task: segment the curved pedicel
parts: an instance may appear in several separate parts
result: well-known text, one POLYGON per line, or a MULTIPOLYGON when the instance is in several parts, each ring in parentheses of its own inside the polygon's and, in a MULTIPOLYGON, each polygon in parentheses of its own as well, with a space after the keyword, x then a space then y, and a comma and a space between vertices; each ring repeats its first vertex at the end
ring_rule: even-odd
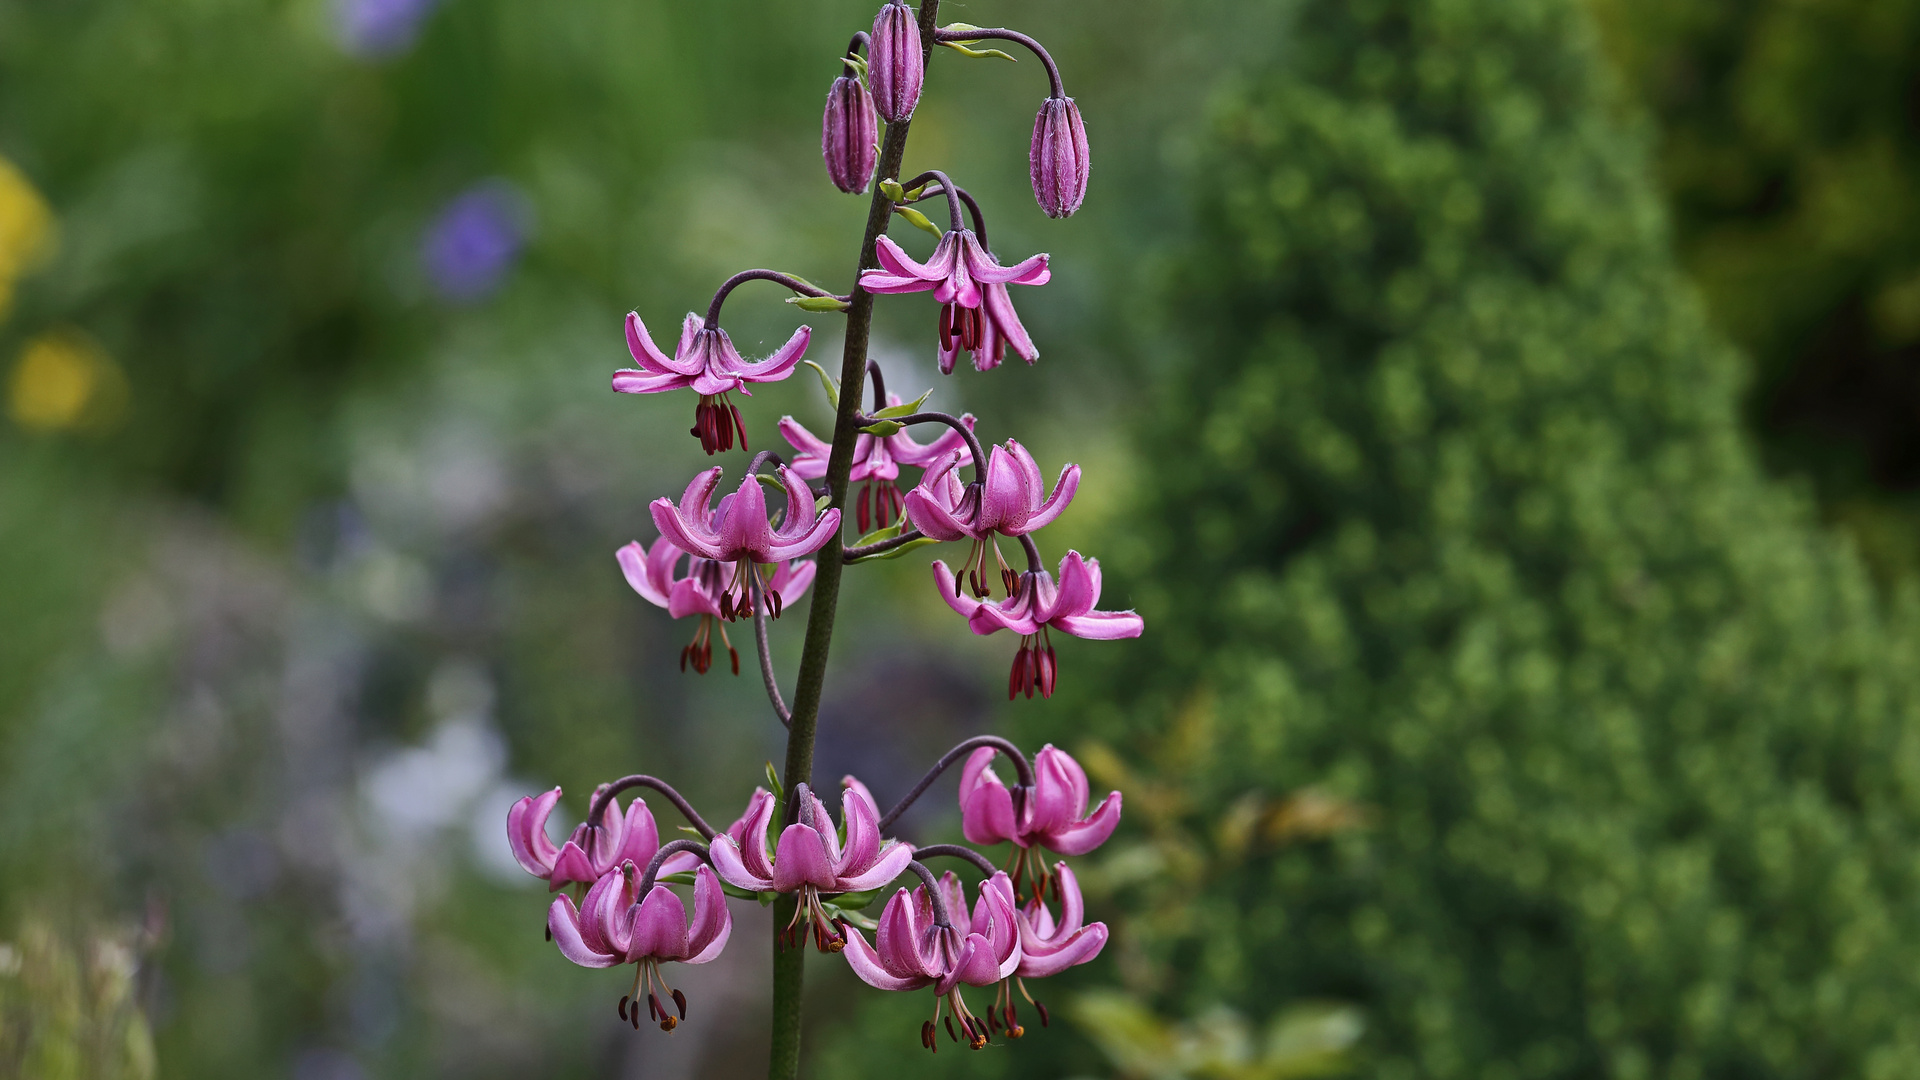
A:
MULTIPOLYGON (((967 190, 956 185, 951 190, 965 204, 972 222, 975 235, 982 247, 991 250, 987 242, 987 233, 982 210, 967 190)), ((902 188, 909 190, 931 181, 947 182, 943 174, 931 170, 902 183, 902 188)), ((943 186, 922 192, 918 197, 907 201, 913 203, 938 195, 947 196, 947 189, 943 186)))
POLYGON ((605 785, 596 792, 587 819, 588 827, 597 829, 607 804, 620 793, 638 787, 648 788, 661 794, 679 810, 704 838, 711 840, 717 833, 671 785, 657 778, 642 774, 635 774, 624 777, 605 785))
POLYGON ((923 858, 945 857, 956 858, 969 862, 989 878, 1000 870, 993 862, 980 853, 971 848, 955 844, 942 844, 940 845, 916 846, 915 854, 923 858))
POLYGON ((1028 49, 1040 60, 1048 74, 1052 97, 1066 97, 1057 65, 1044 48, 1030 36, 1004 28, 975 28, 968 30, 936 30, 934 36, 935 43, 962 42, 990 39, 1011 41, 1028 49))
POLYGON ((944 898, 936 878, 930 869, 916 859, 907 865, 922 881, 931 903, 935 925, 943 929, 952 929, 945 906, 944 898))
POLYGON ((843 562, 851 563, 863 558, 878 554, 924 538, 924 535, 917 530, 910 529, 896 537, 864 546, 843 548, 843 562))
POLYGON ((707 846, 693 840, 681 838, 662 845, 649 862, 641 878, 635 894, 638 900, 644 900, 654 885, 661 867, 670 856, 683 852, 691 852, 697 855, 711 867, 711 859, 707 846))
POLYGON ((745 282, 755 280, 766 280, 775 282, 800 295, 811 297, 836 299, 844 302, 849 298, 831 293, 791 275, 767 269, 751 269, 736 274, 726 280, 715 293, 705 318, 705 328, 717 329, 722 306, 730 292, 745 282))
POLYGON ((988 458, 975 433, 958 418, 946 413, 931 411, 925 411, 902 417, 882 418, 864 415, 856 417, 856 424, 863 427, 884 422, 896 423, 905 426, 928 423, 938 423, 943 424, 959 432, 968 444, 976 474, 974 485, 978 484, 988 458))
POLYGON ((1016 813, 1034 786, 1034 776, 1028 759, 1017 746, 1004 738, 983 735, 964 740, 940 758, 936 763, 905 797, 880 819, 878 826, 883 834, 932 784, 950 766, 974 750, 983 747, 993 747, 1013 763, 1019 782, 1013 791, 1016 813))
POLYGON ((747 572, 756 642, 764 684, 772 707, 783 726, 791 727, 791 713, 781 695, 769 652, 766 622, 769 603, 766 587, 756 568, 748 567, 747 572))

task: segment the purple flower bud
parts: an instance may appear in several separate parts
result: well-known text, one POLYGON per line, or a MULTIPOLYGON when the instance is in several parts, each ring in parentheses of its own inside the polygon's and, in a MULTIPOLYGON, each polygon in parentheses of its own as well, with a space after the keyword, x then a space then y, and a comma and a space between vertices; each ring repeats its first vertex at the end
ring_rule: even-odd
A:
POLYGON ((840 191, 851 194, 864 193, 875 168, 877 150, 878 130, 872 99, 860 81, 850 75, 843 75, 833 81, 827 99, 823 118, 822 153, 830 179, 840 191))
POLYGON ((463 303, 481 300, 499 287, 519 257, 529 230, 531 211, 524 196, 504 181, 490 179, 472 187, 448 203, 432 224, 422 241, 422 256, 431 281, 445 299, 463 303))
POLYGON ((1030 173, 1033 191, 1040 206, 1049 217, 1062 218, 1072 215, 1080 206, 1085 196, 1090 167, 1088 141, 1077 106, 1072 98, 1049 97, 1037 115, 1030 148, 1030 173))
POLYGON ((914 11, 904 4, 889 0, 876 16, 869 45, 869 77, 878 113, 891 124, 911 118, 923 86, 925 59, 914 11))

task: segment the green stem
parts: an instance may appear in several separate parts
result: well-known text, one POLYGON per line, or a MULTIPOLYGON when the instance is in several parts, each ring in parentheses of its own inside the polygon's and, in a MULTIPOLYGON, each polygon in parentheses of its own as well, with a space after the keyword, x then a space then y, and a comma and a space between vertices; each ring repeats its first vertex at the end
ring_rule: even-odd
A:
MULTIPOLYGON (((787 788, 786 817, 791 822, 797 810, 794 785, 810 782, 819 707, 834 625, 843 566, 843 540, 838 536, 818 554, 813 594, 793 703, 783 781, 787 788)), ((797 909, 798 894, 787 894, 773 903, 773 993, 769 1080, 798 1080, 800 1060, 806 934, 797 935, 792 948, 783 947, 782 934, 797 909)), ((847 315, 839 398, 827 476, 831 507, 844 509, 866 371, 874 296, 859 286, 856 274, 847 315)), ((892 203, 879 191, 878 180, 899 177, 911 118, 888 125, 877 166, 875 185, 859 261, 860 269, 877 267, 876 243, 892 216, 892 203)), ((925 61, 934 47, 939 0, 921 0, 917 20, 925 61)))

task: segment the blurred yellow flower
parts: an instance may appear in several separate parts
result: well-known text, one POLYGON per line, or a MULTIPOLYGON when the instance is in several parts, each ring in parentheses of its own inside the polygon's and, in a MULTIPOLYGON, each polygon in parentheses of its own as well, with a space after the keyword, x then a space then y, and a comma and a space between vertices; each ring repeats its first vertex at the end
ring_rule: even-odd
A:
POLYGON ((19 170, 4 158, 0 158, 0 317, 10 308, 16 280, 51 253, 54 236, 54 223, 50 209, 42 196, 19 170))
POLYGON ((128 396, 127 382, 117 365, 93 339, 74 328, 56 328, 29 340, 12 371, 8 384, 7 405, 9 415, 17 425, 30 430, 47 431, 79 429, 100 430, 110 426, 123 414, 128 396))

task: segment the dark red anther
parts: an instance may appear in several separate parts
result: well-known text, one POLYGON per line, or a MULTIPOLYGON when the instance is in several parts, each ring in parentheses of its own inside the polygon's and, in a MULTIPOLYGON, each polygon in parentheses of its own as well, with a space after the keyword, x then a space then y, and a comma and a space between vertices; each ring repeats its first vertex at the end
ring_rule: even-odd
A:
POLYGON ((922 1047, 937 1051, 934 1043, 934 1030, 932 1020, 923 1021, 920 1033, 922 1047))
POLYGON ((939 318, 938 330, 942 351, 947 352, 954 352, 954 331, 953 304, 946 304, 942 306, 939 318))
POLYGON ((769 589, 766 594, 770 608, 771 617, 777 620, 781 616, 783 609, 783 598, 778 590, 769 589))
POLYGON ((686 1004, 684 995, 677 989, 673 989, 671 994, 676 1006, 679 1018, 684 1020, 686 1016, 686 1004))
POLYGON ((730 656, 731 664, 732 674, 736 676, 740 675, 740 662, 738 653, 736 649, 729 645, 728 650, 730 656))
POLYGON ((551 925, 543 927, 545 939, 548 943, 552 941, 552 936, 551 925))
POLYGON ((1040 1015, 1041 1021, 1043 1028, 1050 1026, 1048 1009, 1043 1003, 1036 1001, 1034 1004, 1040 1015))
POLYGON ((1057 656, 1053 647, 1049 644, 1040 650, 1035 650, 1039 677, 1039 687, 1043 698, 1050 698, 1053 694, 1057 678, 1057 656))
POLYGON ((750 450, 744 424, 737 406, 728 401, 727 407, 731 414, 734 426, 738 433, 740 445, 743 451, 750 450))
POLYGON ((951 1040, 957 1043, 959 1041, 952 1024, 952 1018, 950 1015, 943 1018, 944 1023, 946 1030, 949 1035, 951 1040))
POLYGON ((629 1012, 629 1019, 632 1027, 636 1032, 639 1028, 639 1015, 638 1000, 633 1002, 629 1012))
POLYGON ((1032 660, 1029 650, 1023 645, 1018 650, 1010 672, 1009 689, 1009 700, 1014 700, 1023 689, 1031 698, 1032 678, 1032 660))
POLYGON ((627 1012, 628 996, 624 995, 619 1000, 617 1010, 620 1018, 623 1022, 628 1019, 627 1012))

